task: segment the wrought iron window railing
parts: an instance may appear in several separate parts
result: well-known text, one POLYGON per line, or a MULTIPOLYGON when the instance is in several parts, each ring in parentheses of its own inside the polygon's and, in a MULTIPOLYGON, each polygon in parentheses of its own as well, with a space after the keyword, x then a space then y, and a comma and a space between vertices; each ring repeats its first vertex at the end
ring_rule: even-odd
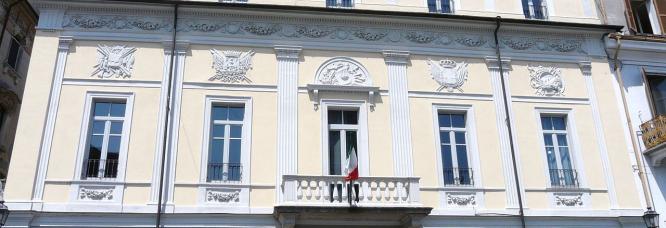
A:
POLYGON ((207 176, 207 182, 217 182, 236 181, 240 181, 242 177, 242 163, 208 163, 207 176))
POLYGON ((470 168, 445 168, 443 172, 443 176, 445 185, 450 186, 470 186, 474 185, 473 176, 473 170, 470 168))
POLYGON ((575 169, 550 169, 549 171, 551 183, 552 188, 553 187, 564 188, 575 188, 579 187, 577 172, 575 169))
POLYGON ((646 149, 650 149, 655 147, 665 142, 666 142, 666 116, 660 114, 659 116, 640 125, 640 127, 642 134, 642 139, 646 149))
POLYGON ((108 159, 104 160, 96 159, 88 159, 85 164, 86 164, 86 169, 84 175, 85 178, 113 178, 117 177, 118 171, 118 159, 108 159), (105 164, 102 168, 101 164, 105 164), (99 170, 103 169, 103 171, 99 170))

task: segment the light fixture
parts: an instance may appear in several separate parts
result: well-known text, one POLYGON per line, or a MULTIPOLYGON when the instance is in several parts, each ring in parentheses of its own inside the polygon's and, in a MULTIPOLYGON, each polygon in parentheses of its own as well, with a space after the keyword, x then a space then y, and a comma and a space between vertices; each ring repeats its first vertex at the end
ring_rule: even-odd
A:
POLYGON ((644 213, 643 218, 643 219, 645 223, 648 228, 658 228, 659 226, 659 214, 655 211, 652 208, 648 207, 646 212, 644 213))

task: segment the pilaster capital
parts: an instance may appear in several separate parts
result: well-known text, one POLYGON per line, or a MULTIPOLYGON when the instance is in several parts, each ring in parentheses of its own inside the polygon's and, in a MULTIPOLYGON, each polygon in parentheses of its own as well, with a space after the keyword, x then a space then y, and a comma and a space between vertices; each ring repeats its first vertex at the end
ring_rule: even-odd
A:
POLYGON ((401 64, 406 64, 409 62, 409 58, 410 56, 409 52, 403 51, 383 51, 383 53, 384 59, 386 63, 401 64))
POLYGON ((583 76, 591 76, 592 72, 591 73, 592 68, 591 63, 590 61, 579 61, 578 64, 583 74, 583 76))
MULTIPOLYGON (((175 44, 175 54, 184 54, 188 51, 190 42, 184 41, 179 41, 177 40, 175 44)), ((172 46, 173 45, 173 41, 163 41, 162 43, 163 45, 165 54, 171 54, 172 46)))
POLYGON ((58 50, 69 50, 71 45, 73 42, 73 37, 69 36, 60 36, 59 39, 58 50))
POLYGON ((278 59, 299 59, 302 48, 297 46, 275 46, 274 48, 277 60, 278 59))
MULTIPOLYGON (((487 56, 485 59, 486 63, 488 68, 492 70, 499 70, 500 65, 498 60, 497 57, 493 56, 487 56)), ((502 69, 505 70, 510 70, 511 68, 511 59, 509 58, 502 58, 501 63, 502 69)))

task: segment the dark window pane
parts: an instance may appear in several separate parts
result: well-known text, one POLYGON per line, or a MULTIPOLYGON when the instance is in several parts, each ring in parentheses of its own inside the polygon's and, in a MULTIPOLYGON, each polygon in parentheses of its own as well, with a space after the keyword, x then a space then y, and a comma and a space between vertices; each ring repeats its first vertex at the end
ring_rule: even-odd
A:
POLYGON ((534 16, 534 18, 539 19, 544 19, 545 17, 545 15, 543 11, 542 2, 541 0, 532 0, 533 4, 534 16))
POLYGON ((552 118, 553 124, 553 128, 556 130, 566 130, 566 126, 565 119, 562 117, 554 117, 552 118))
POLYGON ((662 76, 650 76, 649 75, 647 79, 650 87, 650 92, 652 97, 652 101, 656 114, 659 115, 666 114, 666 77, 662 76))
POLYGON ((216 106, 212 107, 212 119, 215 120, 227 120, 228 112, 228 108, 224 106, 216 106))
POLYGON ((561 159, 562 169, 571 169, 573 168, 569 151, 567 147, 559 147, 560 157, 561 159))
POLYGON ((531 18, 529 7, 529 0, 522 0, 523 12, 526 18, 531 18))
POLYGON ((209 155, 208 159, 209 163, 223 163, 223 158, 224 140, 220 139, 213 139, 210 145, 209 155))
POLYGON ((450 169, 453 168, 452 154, 452 150, 450 146, 441 146, 443 163, 443 167, 446 169, 450 169))
POLYGON ((241 140, 239 139, 232 139, 231 141, 230 139, 229 152, 229 161, 226 161, 226 163, 241 163, 241 140))
POLYGON ((358 112, 356 111, 343 111, 343 118, 344 124, 354 124, 352 125, 358 124, 358 112))
POLYGON ((443 144, 450 144, 450 136, 449 131, 441 131, 440 134, 440 142, 443 144))
POLYGON ((452 12, 451 9, 451 7, 450 0, 441 0, 442 10, 443 13, 448 13, 452 12))
POLYGON ((212 133, 212 137, 217 137, 221 138, 224 137, 225 125, 221 124, 216 124, 214 125, 213 126, 212 133))
POLYGON ((557 137, 558 145, 561 146, 568 146, 567 138, 565 134, 558 134, 557 137))
POLYGON ((341 0, 342 2, 342 6, 345 7, 352 7, 352 0, 341 0))
POLYGON ((230 137, 233 138, 242 138, 242 125, 230 125, 230 137))
POLYGON ((549 169, 558 169, 557 162, 556 158, 555 151, 554 147, 546 147, 547 158, 548 162, 549 169))
POLYGON ((12 38, 10 39, 11 43, 10 50, 8 54, 7 61, 7 62, 12 68, 17 69, 19 64, 21 48, 20 44, 14 39, 12 38))
POLYGON ((342 124, 342 111, 338 110, 329 110, 328 113, 328 123, 331 124, 342 124))
POLYGON ((347 154, 350 154, 352 150, 353 149, 358 155, 357 140, 357 132, 353 131, 346 131, 346 150, 347 154))
POLYGON ((552 122, 550 117, 541 117, 541 119, 542 129, 547 130, 551 130, 553 129, 552 122))
POLYGON ((553 144, 552 135, 550 134, 545 134, 543 135, 544 139, 544 142, 546 146, 553 146, 553 144))
POLYGON ((329 175, 341 175, 341 157, 340 159, 341 153, 341 136, 339 131, 329 131, 329 175))
POLYGON ((457 147, 456 145, 456 152, 458 164, 458 168, 461 169, 465 169, 469 167, 468 162, 466 146, 462 145, 458 145, 457 147))
POLYGON ((429 13, 430 12, 437 12, 436 0, 428 0, 427 4, 428 4, 429 13))
POLYGON ((449 114, 439 114, 438 118, 439 120, 439 126, 442 127, 451 127, 451 115, 449 114))
POLYGON ((120 151, 121 137, 119 136, 110 136, 109 139, 108 144, 108 148, 107 153, 111 154, 112 153, 119 153, 120 151))
POLYGON ((92 134, 104 134, 105 122, 106 121, 93 121, 92 134))
POLYGON ((111 110, 110 112, 111 116, 116 117, 124 117, 125 113, 125 104, 123 103, 112 103, 111 106, 111 110))
POLYGON ((229 110, 229 120, 242 121, 244 117, 244 108, 242 107, 230 107, 229 110))
POLYGON ((452 127, 460 128, 464 128, 465 126, 465 116, 461 114, 453 114, 455 115, 451 115, 452 125, 452 127))
POLYGON ((94 112, 94 116, 107 116, 109 115, 110 107, 110 103, 102 102, 97 102, 95 103, 94 112))
POLYGON ((456 144, 466 144, 466 140, 465 133, 463 132, 455 132, 455 138, 456 144))
POLYGON ((88 158, 91 159, 100 159, 102 149, 103 137, 103 136, 99 135, 101 136, 92 136, 91 139, 90 145, 88 158))
POLYGON ((115 122, 111 122, 110 134, 122 134, 123 122, 113 121, 115 122))

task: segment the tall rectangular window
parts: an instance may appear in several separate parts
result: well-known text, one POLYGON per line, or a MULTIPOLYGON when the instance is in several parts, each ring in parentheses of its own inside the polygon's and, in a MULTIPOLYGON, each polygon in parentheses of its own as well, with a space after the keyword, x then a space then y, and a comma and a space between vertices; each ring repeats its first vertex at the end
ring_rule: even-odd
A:
POLYGON ((342 175, 344 174, 347 157, 353 151, 358 154, 358 114, 358 110, 328 110, 329 141, 328 139, 329 147, 329 175, 342 175))
POLYGON ((427 1, 429 12, 434 13, 452 13, 453 5, 453 0, 429 0, 427 1))
POLYGON ((22 51, 22 47, 18 41, 13 37, 11 37, 10 40, 10 47, 9 52, 7 58, 7 64, 16 70, 18 69, 20 61, 22 51))
POLYGON ((567 130, 566 117, 564 116, 541 116, 541 122, 544 142, 550 177, 551 185, 555 187, 578 187, 577 173, 573 166, 573 160, 569 146, 567 130))
POLYGON ((242 177, 241 149, 243 141, 243 130, 245 110, 244 105, 240 104, 216 104, 212 106, 208 159, 207 176, 207 182, 226 181, 240 181, 242 177))
POLYGON ((335 7, 345 8, 349 8, 353 7, 353 0, 326 0, 326 6, 328 7, 337 8, 335 7))
POLYGON ((655 115, 662 115, 666 114, 666 76, 660 76, 646 75, 647 83, 649 87, 650 96, 653 108, 655 115))
POLYGON ((112 100, 108 101, 99 100, 94 102, 93 107, 93 116, 90 123, 90 133, 88 137, 88 141, 87 158, 84 163, 85 171, 84 169, 83 178, 115 178, 118 174, 118 168, 125 118, 125 113, 126 105, 125 101, 112 100))
POLYGON ((546 2, 542 0, 522 0, 523 12, 524 12, 525 18, 532 19, 545 19, 547 18, 547 14, 546 2))
POLYGON ((472 170, 470 167, 468 154, 466 120, 465 114, 459 113, 439 113, 438 115, 440 143, 444 183, 446 185, 473 185, 472 170))

